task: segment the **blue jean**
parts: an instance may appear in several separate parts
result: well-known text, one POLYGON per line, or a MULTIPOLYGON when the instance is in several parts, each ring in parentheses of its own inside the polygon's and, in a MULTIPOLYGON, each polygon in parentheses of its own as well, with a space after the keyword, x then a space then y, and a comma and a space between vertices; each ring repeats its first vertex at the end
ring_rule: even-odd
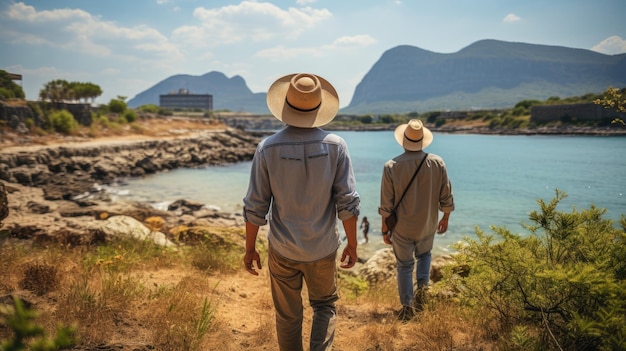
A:
POLYGON ((336 280, 336 252, 315 262, 299 262, 290 260, 277 254, 270 246, 268 263, 273 300, 276 312, 276 329, 280 351, 303 351, 302 339, 303 303, 301 294, 304 281, 308 290, 309 302, 313 310, 313 315, 310 340, 310 351, 317 351, 330 350, 334 339, 336 312, 335 303, 338 299, 336 280))
POLYGON ((426 287, 429 283, 432 256, 430 251, 419 254, 415 251, 416 246, 416 242, 406 240, 396 235, 392 240, 393 248, 397 263, 397 278, 400 301, 403 306, 412 306, 414 297, 414 286, 412 274, 415 269, 417 285, 418 289, 426 287), (417 270, 415 264, 417 260, 417 270))

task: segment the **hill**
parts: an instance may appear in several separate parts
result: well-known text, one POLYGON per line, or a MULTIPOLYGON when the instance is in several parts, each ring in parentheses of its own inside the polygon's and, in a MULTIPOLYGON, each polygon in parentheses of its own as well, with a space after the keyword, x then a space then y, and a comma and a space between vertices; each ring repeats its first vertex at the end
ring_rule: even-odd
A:
POLYGON ((184 75, 182 74, 169 77, 150 88, 138 94, 133 98, 128 101, 128 107, 135 107, 148 104, 159 105, 159 95, 177 92, 181 89, 185 89, 194 94, 209 94, 213 95, 214 110, 229 110, 237 112, 268 113, 265 100, 265 93, 253 93, 247 86, 244 80, 241 76, 235 76, 231 78, 227 78, 223 73, 213 71, 200 76, 184 75))
POLYGON ((601 92, 611 85, 620 87, 626 85, 626 54, 616 55, 606 55, 588 50, 562 47, 508 42, 493 40, 481 40, 453 54, 441 54, 406 45, 393 48, 385 52, 357 86, 351 102, 342 112, 347 113, 379 113, 439 110, 459 110, 477 108, 493 108, 510 107, 521 100, 530 99, 544 100, 551 96, 570 96, 601 92))
MULTIPOLYGON (((481 40, 455 53, 442 54, 407 45, 397 46, 385 52, 358 84, 349 105, 339 112, 346 114, 392 113, 501 108, 509 108, 522 100, 531 99, 544 100, 553 96, 563 97, 603 92, 609 86, 626 87, 626 54, 606 55, 583 49, 490 40, 481 40)), ((194 94, 213 94, 214 109, 261 114, 268 114, 265 99, 266 93, 252 93, 241 76, 228 78, 222 73, 213 71, 201 76, 177 75, 168 78, 129 100, 128 105, 134 107, 146 104, 159 104, 159 95, 185 89, 194 94)))

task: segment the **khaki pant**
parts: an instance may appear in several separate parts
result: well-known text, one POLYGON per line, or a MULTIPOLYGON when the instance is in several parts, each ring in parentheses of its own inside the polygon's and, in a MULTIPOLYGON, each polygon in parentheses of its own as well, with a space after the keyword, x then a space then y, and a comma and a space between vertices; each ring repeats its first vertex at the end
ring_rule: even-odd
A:
POLYGON ((338 299, 336 284, 336 252, 324 258, 314 262, 298 262, 287 259, 279 255, 270 246, 268 263, 270 274, 272 295, 276 313, 276 325, 279 347, 281 351, 303 351, 302 338, 303 308, 302 295, 303 282, 306 282, 309 298, 309 302, 314 312, 311 329, 310 350, 314 351, 331 350, 334 337, 336 312, 335 303, 338 299))

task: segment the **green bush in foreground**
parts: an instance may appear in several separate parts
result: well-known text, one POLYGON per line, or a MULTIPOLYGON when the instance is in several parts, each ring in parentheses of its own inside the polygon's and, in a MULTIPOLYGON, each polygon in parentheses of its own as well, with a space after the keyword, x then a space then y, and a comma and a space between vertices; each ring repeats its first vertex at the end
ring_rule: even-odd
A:
POLYGON ((14 306, 0 305, 0 322, 13 330, 14 335, 11 339, 2 341, 0 345, 0 350, 7 351, 19 351, 23 350, 40 351, 48 351, 57 350, 63 347, 74 345, 74 328, 68 327, 58 327, 56 338, 52 339, 47 338, 42 327, 34 323, 37 313, 31 310, 24 308, 20 299, 14 297, 14 306))
POLYGON ((602 218, 606 210, 593 207, 587 210, 567 212, 557 211, 557 205, 567 195, 557 189, 555 198, 549 203, 539 200, 541 212, 533 211, 528 218, 535 224, 525 226, 531 235, 517 235, 504 228, 492 227, 495 235, 489 235, 477 229, 477 240, 467 238, 458 247, 457 263, 469 266, 471 271, 467 278, 460 279, 456 277, 447 281, 460 291, 460 300, 472 306, 488 307, 510 331, 509 336, 504 338, 510 350, 626 350, 626 242, 626 218, 622 216, 622 229, 615 228, 613 222, 602 218))

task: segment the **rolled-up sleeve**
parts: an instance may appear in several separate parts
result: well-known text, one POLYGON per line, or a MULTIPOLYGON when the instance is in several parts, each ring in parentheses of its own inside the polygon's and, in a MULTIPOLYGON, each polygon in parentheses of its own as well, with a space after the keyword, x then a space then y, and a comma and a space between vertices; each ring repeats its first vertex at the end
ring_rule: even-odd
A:
POLYGON ((383 169, 381 182, 380 193, 380 204, 378 209, 378 213, 384 218, 388 217, 393 209, 394 199, 394 190, 392 178, 390 173, 390 169, 394 161, 388 161, 385 165, 383 169))
POLYGON ((441 182, 442 186, 441 187, 439 197, 439 210, 445 213, 449 213, 454 211, 454 202, 452 186, 450 181, 448 177, 447 170, 443 161, 440 162, 442 163, 441 182))
POLYGON ((356 188, 356 181, 351 163, 351 159, 346 145, 342 143, 341 151, 338 156, 337 167, 337 171, 335 176, 333 189, 335 194, 335 201, 337 209, 338 217, 342 221, 354 216, 358 216, 360 213, 360 198, 356 188))
POLYGON ((244 204, 243 213, 244 220, 261 227, 267 223, 267 216, 271 203, 271 191, 268 171, 261 147, 262 147, 262 142, 258 147, 253 159, 251 167, 251 172, 248 189, 247 193, 243 200, 244 204))

